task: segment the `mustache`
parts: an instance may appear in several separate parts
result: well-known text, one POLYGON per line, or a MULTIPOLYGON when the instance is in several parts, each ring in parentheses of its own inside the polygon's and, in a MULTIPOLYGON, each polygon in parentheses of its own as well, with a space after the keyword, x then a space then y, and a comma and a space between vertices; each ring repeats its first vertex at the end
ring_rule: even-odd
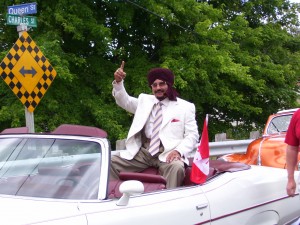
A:
POLYGON ((164 91, 160 89, 159 89, 154 92, 155 93, 163 93, 164 91))

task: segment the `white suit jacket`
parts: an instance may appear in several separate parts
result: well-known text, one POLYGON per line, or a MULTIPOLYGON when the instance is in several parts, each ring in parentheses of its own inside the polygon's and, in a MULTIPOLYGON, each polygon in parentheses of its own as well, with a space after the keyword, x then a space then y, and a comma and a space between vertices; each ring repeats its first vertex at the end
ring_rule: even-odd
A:
MULTIPOLYGON (((164 112, 163 119, 159 135, 161 141, 165 151, 159 155, 160 161, 165 162, 168 154, 175 149, 180 152, 186 164, 188 164, 187 153, 191 152, 197 145, 199 138, 198 129, 195 117, 195 106, 191 103, 177 97, 177 101, 170 101, 168 106, 164 112)), ((138 152, 142 145, 141 131, 148 119, 154 105, 158 101, 154 95, 144 94, 140 94, 138 98, 133 97, 128 95, 123 85, 123 81, 118 84, 114 84, 113 95, 118 105, 129 112, 134 114, 133 121, 127 136, 126 145, 126 151, 121 151, 120 155, 121 157, 129 160, 133 159, 137 152, 138 152), (120 85, 116 91, 115 85, 120 85)))

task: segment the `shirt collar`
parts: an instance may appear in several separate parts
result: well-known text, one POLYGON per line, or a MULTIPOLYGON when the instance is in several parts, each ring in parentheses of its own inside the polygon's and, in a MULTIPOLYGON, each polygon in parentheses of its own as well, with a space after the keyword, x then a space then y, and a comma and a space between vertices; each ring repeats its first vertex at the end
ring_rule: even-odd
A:
MULTIPOLYGON (((168 98, 163 99, 165 100, 160 101, 163 106, 168 106, 168 105, 170 101, 168 98)), ((156 99, 155 103, 156 105, 159 101, 160 100, 156 99)))

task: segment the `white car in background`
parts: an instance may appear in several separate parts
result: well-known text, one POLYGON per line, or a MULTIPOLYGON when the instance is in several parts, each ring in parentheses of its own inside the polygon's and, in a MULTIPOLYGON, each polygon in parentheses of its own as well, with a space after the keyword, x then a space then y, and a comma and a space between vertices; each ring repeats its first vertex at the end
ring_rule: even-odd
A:
MULTIPOLYGON (((0 134, 0 223, 6 225, 94 225, 98 224, 163 225, 205 224, 218 225, 257 225, 292 224, 300 215, 300 206, 299 193, 294 197, 288 197, 285 190, 287 179, 286 170, 268 167, 251 166, 241 163, 236 163, 214 160, 210 161, 210 173, 207 182, 201 185, 197 185, 190 182, 189 177, 191 167, 186 167, 186 178, 181 187, 166 190, 165 179, 159 175, 155 169, 151 168, 141 173, 121 173, 119 181, 109 181, 109 171, 111 148, 105 132, 99 128, 74 125, 63 125, 50 134, 18 134, 7 132, 0 134)), ((297 170, 294 176, 298 176, 297 170)))

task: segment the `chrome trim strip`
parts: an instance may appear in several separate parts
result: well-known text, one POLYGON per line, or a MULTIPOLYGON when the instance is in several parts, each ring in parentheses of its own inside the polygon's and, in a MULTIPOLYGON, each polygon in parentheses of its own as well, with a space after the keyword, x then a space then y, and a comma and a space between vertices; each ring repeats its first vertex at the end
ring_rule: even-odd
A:
MULTIPOLYGON (((240 210, 230 213, 214 218, 211 218, 211 220, 204 221, 200 223, 194 224, 197 225, 201 225, 211 222, 219 220, 236 214, 241 213, 245 211, 249 211, 248 210, 256 208, 273 203, 284 199, 290 198, 290 196, 285 196, 283 197, 266 202, 259 204, 240 210)), ((299 195, 299 193, 297 193, 294 197, 299 195)))

